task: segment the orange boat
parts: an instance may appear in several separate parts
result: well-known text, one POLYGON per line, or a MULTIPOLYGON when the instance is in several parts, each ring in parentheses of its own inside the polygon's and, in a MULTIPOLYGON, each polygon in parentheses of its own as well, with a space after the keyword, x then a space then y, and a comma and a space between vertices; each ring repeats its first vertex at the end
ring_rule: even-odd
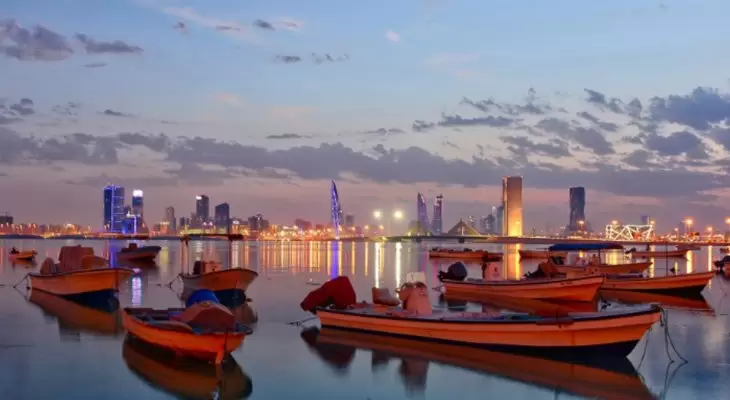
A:
POLYGON ((175 318, 189 310, 176 309, 158 310, 147 308, 125 308, 122 315, 123 324, 130 335, 150 344, 171 350, 177 354, 205 360, 212 360, 217 364, 222 363, 226 356, 236 349, 241 346, 246 336, 253 332, 249 327, 235 322, 235 318, 231 312, 218 304, 204 303, 198 316, 204 313, 216 313, 210 317, 203 315, 202 319, 216 320, 216 329, 206 328, 202 333, 197 333, 190 324, 181 321, 175 318))
POLYGON ((632 309, 598 313, 572 313, 559 317, 543 317, 527 315, 492 315, 481 313, 459 313, 434 311, 432 315, 420 316, 396 312, 392 309, 368 306, 360 308, 339 310, 328 308, 317 308, 317 314, 323 328, 332 328, 414 338, 425 340, 435 340, 489 348, 502 351, 582 358, 593 356, 625 357, 630 353, 649 328, 660 319, 661 308, 655 304, 632 309))
POLYGON ((123 332, 120 315, 118 311, 119 303, 115 297, 112 303, 109 303, 106 310, 92 307, 58 296, 39 290, 31 290, 28 300, 39 307, 45 312, 58 318, 59 326, 79 332, 86 332, 111 336, 115 336, 123 332))
MULTIPOLYGON (((628 359, 619 359, 603 365, 600 359, 595 360, 595 365, 577 364, 542 358, 518 355, 475 348, 464 351, 463 346, 440 343, 426 342, 395 337, 343 331, 325 328, 317 332, 302 332, 302 337, 316 349, 327 352, 336 345, 344 351, 348 348, 371 350, 374 358, 393 356, 401 358, 403 362, 416 361, 433 362, 479 372, 520 382, 572 393, 585 398, 598 398, 607 400, 644 399, 655 399, 634 367, 628 359)), ((407 367, 406 371, 414 371, 407 367)))
POLYGON ((573 278, 539 278, 519 280, 509 280, 489 281, 477 279, 467 279, 463 281, 451 280, 443 280, 443 284, 446 291, 450 295, 458 296, 460 294, 474 295, 487 294, 496 294, 511 297, 516 297, 533 299, 575 301, 591 301, 596 298, 598 292, 605 279, 603 275, 585 276, 573 278))
POLYGON ((257 272, 250 269, 242 268, 233 268, 231 269, 204 273, 196 275, 194 274, 182 274, 180 275, 186 290, 208 289, 214 291, 241 290, 245 291, 258 276, 257 272))
POLYGON ((598 297, 592 301, 588 302, 582 301, 548 301, 488 294, 474 295, 463 294, 455 295, 444 293, 439 298, 439 303, 444 303, 450 309, 458 306, 460 311, 465 311, 467 306, 467 302, 478 303, 482 305, 482 310, 489 309, 496 309, 507 310, 544 316, 566 315, 571 312, 594 312, 598 311, 598 297))
POLYGON ((464 260, 481 260, 486 257, 491 261, 497 261, 502 259, 502 253, 490 252, 483 250, 460 249, 438 248, 429 250, 429 258, 436 258, 455 259, 464 260))
POLYGON ((29 274, 30 286, 35 290, 40 290, 60 296, 64 296, 97 293, 102 292, 116 292, 123 283, 134 275, 134 271, 127 268, 99 268, 97 269, 86 269, 52 274, 36 273, 29 274))
POLYGON ((704 272, 663 276, 655 277, 651 278, 638 276, 608 276, 602 288, 608 290, 615 290, 638 291, 691 296, 696 296, 700 294, 710 280, 714 277, 715 273, 711 271, 709 272, 704 272))
POLYGON ((651 261, 641 262, 637 262, 617 264, 607 264, 603 263, 597 264, 570 265, 562 264, 563 259, 559 257, 551 257, 546 261, 538 264, 539 268, 553 273, 553 271, 560 274, 564 274, 572 276, 584 274, 603 274, 614 275, 632 273, 641 273, 651 266, 651 261))
POLYGON ((644 304, 655 303, 660 304, 663 308, 682 309, 714 315, 715 311, 707 302, 703 297, 699 299, 652 293, 621 290, 601 290, 600 295, 604 300, 617 302, 630 305, 637 304, 644 304))
POLYGON ((685 249, 680 249, 676 250, 669 250, 663 251, 659 250, 655 251, 634 251, 630 253, 633 258, 676 258, 685 257, 689 250, 685 249))
POLYGON ((253 390, 251 378, 245 374, 237 362, 231 356, 221 367, 203 363, 177 358, 154 347, 128 337, 124 342, 122 352, 123 358, 127 366, 136 376, 156 389, 161 389, 177 398, 196 399, 244 399, 249 397, 253 390))
POLYGON ((550 257, 556 256, 561 257, 567 257, 568 252, 558 251, 550 251, 547 249, 538 250, 522 249, 518 251, 520 258, 525 259, 546 259, 550 257))

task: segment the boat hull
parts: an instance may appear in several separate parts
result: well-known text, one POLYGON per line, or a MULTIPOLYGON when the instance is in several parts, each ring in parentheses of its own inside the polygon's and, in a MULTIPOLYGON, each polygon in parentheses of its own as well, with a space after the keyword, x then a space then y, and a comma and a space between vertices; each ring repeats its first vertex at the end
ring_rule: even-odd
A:
POLYGON ((116 297, 111 297, 111 301, 109 307, 101 308, 92 307, 84 303, 79 303, 64 297, 54 295, 50 293, 39 290, 31 290, 30 295, 28 300, 39 307, 46 313, 53 315, 59 320, 59 325, 63 325, 66 329, 70 329, 81 332, 87 332, 104 335, 115 336, 123 332, 120 316, 118 312, 119 303, 116 297))
POLYGON ((550 257, 560 257, 567 258, 568 253, 566 252, 557 251, 537 250, 520 250, 518 251, 520 258, 525 259, 546 259, 550 257))
POLYGON ((486 251, 429 251, 429 257, 432 258, 450 259, 469 260, 480 260, 486 256, 491 257, 497 258, 501 259, 501 253, 498 257, 497 253, 490 253, 486 251))
POLYGON ((639 262, 619 264, 612 265, 608 264, 579 266, 577 265, 560 265, 552 264, 556 269, 558 273, 565 274, 574 274, 578 273, 591 274, 604 274, 613 275, 633 273, 640 273, 648 269, 652 262, 639 262))
POLYGON ((181 277, 186 291, 202 289, 207 289, 215 292, 224 291, 234 291, 239 290, 246 291, 250 285, 258 276, 258 272, 244 268, 234 268, 231 269, 207 273, 200 275, 182 274, 181 277))
POLYGON ((460 281, 444 280, 443 282, 446 292, 450 296, 466 295, 495 294, 506 296, 533 299, 573 301, 591 301, 595 299, 605 279, 602 275, 598 276, 589 276, 574 278, 542 279, 538 278, 513 281, 460 281))
POLYGON ((663 251, 636 251, 632 252, 632 258, 676 258, 685 257, 688 250, 682 249, 677 250, 663 251))
POLYGON ((34 259, 37 253, 34 251, 21 251, 21 252, 14 254, 9 254, 9 259, 12 260, 29 261, 34 259))
POLYGON ((599 355, 624 357, 629 354, 648 329, 660 319, 661 307, 651 306, 641 310, 621 313, 592 313, 580 318, 546 318, 530 320, 500 320, 482 321, 474 319, 454 320, 446 320, 434 318, 413 318, 389 316, 384 314, 368 315, 353 311, 318 309, 318 314, 323 328, 330 328, 366 332, 481 347, 500 351, 572 359, 599 355))
POLYGON ((613 278, 609 277, 603 285, 603 289, 610 290, 636 291, 677 295, 682 296, 701 296, 700 294, 707 284, 714 276, 714 272, 703 272, 697 273, 664 276, 649 278, 613 278))
POLYGON ((645 304, 656 303, 667 309, 683 309, 713 315, 716 313, 704 298, 693 298, 656 293, 620 290, 601 290, 600 297, 605 300, 627 304, 645 304))
POLYGON ((127 251, 121 251, 117 253, 117 259, 127 261, 147 261, 154 260, 160 252, 161 248, 157 246, 149 246, 127 251))
POLYGON ((122 284, 133 276, 134 271, 126 268, 101 268, 99 269, 89 269, 57 274, 43 275, 36 273, 29 274, 30 284, 34 290, 40 290, 57 295, 62 296, 89 294, 104 292, 112 292, 117 291, 122 284))
POLYGON ((161 328, 137 318, 136 314, 146 312, 156 312, 156 310, 146 309, 135 309, 125 308, 122 314, 122 323, 129 334, 149 344, 157 346, 171 350, 178 354, 184 355, 201 360, 212 361, 220 365, 227 355, 242 345, 245 337, 249 332, 238 332, 198 334, 161 328))

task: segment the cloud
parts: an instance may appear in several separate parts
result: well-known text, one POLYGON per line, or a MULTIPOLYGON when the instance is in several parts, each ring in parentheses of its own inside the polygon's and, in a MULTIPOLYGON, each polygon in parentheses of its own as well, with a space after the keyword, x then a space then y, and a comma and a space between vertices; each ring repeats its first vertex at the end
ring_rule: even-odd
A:
POLYGON ((13 19, 0 20, 0 54, 22 61, 62 61, 72 56, 74 51, 70 43, 65 36, 39 25, 34 26, 30 29, 22 27, 13 19))
POLYGON ((289 64, 297 63, 302 61, 302 59, 300 56, 292 55, 278 55, 273 59, 277 62, 279 62, 289 64))
POLYGON ((707 149, 704 143, 699 137, 692 133, 687 131, 675 132, 668 136, 662 136, 655 134, 647 135, 644 141, 646 148, 655 152, 662 156, 676 156, 684 154, 689 158, 703 160, 708 158, 707 149))
POLYGON ((268 30, 275 30, 275 27, 269 22, 259 19, 258 19, 253 22, 254 26, 261 29, 268 30))
POLYGON ((76 116, 81 108, 81 104, 76 102, 68 102, 63 105, 57 105, 52 107, 52 112, 59 115, 66 116, 76 116))
POLYGON ((190 7, 167 7, 162 9, 162 12, 188 22, 194 23, 207 28, 222 32, 233 38, 255 44, 260 44, 259 39, 251 33, 248 27, 238 22, 207 16, 199 13, 194 9, 190 7))
POLYGON ((188 28, 186 23, 182 21, 178 21, 177 23, 173 25, 173 29, 180 32, 184 34, 188 34, 189 32, 188 28))
POLYGON ((297 139, 310 138, 310 136, 297 134, 293 133, 285 133, 283 134, 276 134, 268 135, 267 134, 266 139, 278 140, 291 139, 297 139))
POLYGON ((386 39, 390 41, 395 43, 400 42, 401 39, 399 34, 390 30, 387 30, 385 34, 386 39))
POLYGON ((579 126, 574 126, 566 121, 551 117, 541 120, 534 126, 546 132, 555 134, 561 138, 578 144, 590 150, 597 155, 608 155, 616 153, 613 146, 598 129, 591 128, 587 128, 579 126))
POLYGON ((648 108, 649 118, 654 123, 669 122, 684 125, 702 131, 708 130, 715 124, 723 123, 728 124, 730 120, 730 95, 721 93, 716 89, 701 87, 697 87, 690 93, 686 95, 672 95, 665 97, 653 97, 648 108))
POLYGON ((118 117, 131 117, 134 115, 124 113, 110 109, 107 109, 100 113, 103 115, 118 117))
POLYGON ((554 138, 545 143, 537 143, 526 137, 501 136, 499 140, 508 145, 507 149, 516 156, 526 159, 531 155, 541 155, 555 158, 570 157, 571 155, 568 143, 562 140, 554 138))
POLYGON ((299 20, 289 17, 281 17, 273 19, 272 23, 276 29, 280 29, 294 31, 298 31, 302 29, 305 24, 304 21, 299 20))
POLYGON ((107 66, 108 64, 104 62, 96 62, 92 63, 89 63, 84 65, 85 68, 101 68, 107 66))
POLYGON ((441 127, 456 127, 479 126, 484 126, 504 128, 510 126, 518 121, 515 119, 502 116, 492 116, 468 118, 457 115, 449 115, 443 114, 441 120, 436 123, 419 120, 413 121, 412 130, 416 132, 423 132, 438 126, 441 127))
POLYGON ((401 134, 406 132, 401 129, 397 128, 378 128, 380 129, 364 131, 361 133, 365 134, 374 135, 386 136, 394 134, 401 134))
POLYGON ((603 93, 593 90, 589 89, 583 89, 588 95, 587 102, 591 103, 602 109, 608 110, 618 114, 624 114, 624 103, 620 99, 616 98, 612 98, 608 99, 603 93))
POLYGON ((226 104, 230 106, 239 107, 244 105, 244 99, 239 96, 235 94, 231 93, 218 93, 213 95, 213 99, 217 102, 226 104))
POLYGON ((74 37, 80 42, 81 42, 87 54, 141 54, 144 50, 140 47, 131 45, 119 40, 109 42, 97 41, 87 35, 78 33, 74 37))
POLYGON ((531 87, 525 99, 525 104, 520 104, 500 103, 491 98, 486 100, 476 101, 471 100, 465 97, 462 99, 461 104, 468 105, 481 111, 487 113, 494 111, 498 111, 512 116, 516 116, 524 114, 541 115, 545 114, 553 110, 552 105, 545 103, 540 103, 536 91, 531 87))
POLYGON ((344 61, 349 60, 349 55, 334 56, 328 53, 326 54, 320 54, 312 53, 311 55, 315 64, 332 63, 340 62, 344 61))
POLYGON ((606 122, 602 121, 598 118, 587 112, 583 111, 576 114, 582 118, 591 122, 602 130, 612 132, 616 132, 619 130, 619 126, 617 124, 610 122, 606 122))

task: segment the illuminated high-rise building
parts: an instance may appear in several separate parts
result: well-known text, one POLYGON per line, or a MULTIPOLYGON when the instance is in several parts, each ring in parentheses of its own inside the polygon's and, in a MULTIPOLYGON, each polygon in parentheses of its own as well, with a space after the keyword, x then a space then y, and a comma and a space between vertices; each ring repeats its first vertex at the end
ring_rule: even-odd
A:
POLYGON ((230 207, 228 203, 223 203, 216 206, 214 210, 215 225, 217 230, 223 230, 228 231, 230 223, 230 207))
POLYGON ((585 191, 584 187, 571 187, 569 190, 569 199, 570 211, 568 229, 570 231, 578 231, 582 229, 581 222, 585 223, 585 191))
POLYGON ((175 215, 175 211, 174 207, 170 206, 165 209, 165 217, 164 221, 168 223, 168 229, 172 232, 176 232, 177 230, 177 221, 175 215))
POLYGON ((137 226, 136 227, 138 232, 142 226, 144 222, 144 195, 142 190, 138 189, 133 189, 132 194, 132 208, 131 213, 137 218, 135 218, 137 226))
POLYGON ((421 193, 417 193, 417 212, 419 233, 427 233, 431 228, 430 223, 429 225, 428 209, 425 196, 421 193))
POLYGON ((517 176, 503 177, 503 189, 502 198, 504 210, 503 211, 503 223, 502 234, 505 236, 515 237, 522 236, 523 232, 523 217, 522 194, 522 177, 517 176))
POLYGON ((494 229, 493 233, 497 235, 503 235, 504 223, 504 206, 503 204, 499 206, 494 208, 495 218, 494 229))
POLYGON ((103 212, 103 223, 105 232, 121 233, 123 229, 123 225, 125 217, 124 203, 125 199, 124 189, 123 187, 109 184, 105 187, 103 199, 104 203, 103 212))
POLYGON ((337 239, 340 233, 340 230, 344 221, 343 220, 343 212, 338 193, 337 187, 334 181, 331 181, 330 199, 331 201, 331 218, 334 232, 337 239))
POLYGON ((432 229, 432 233, 435 235, 441 235, 443 232, 442 214, 443 210, 443 195, 439 194, 435 199, 433 208, 432 229))
POLYGON ((209 210, 210 212, 209 201, 209 197, 206 195, 196 195, 196 209, 195 216, 199 223, 207 222, 210 217, 209 210))

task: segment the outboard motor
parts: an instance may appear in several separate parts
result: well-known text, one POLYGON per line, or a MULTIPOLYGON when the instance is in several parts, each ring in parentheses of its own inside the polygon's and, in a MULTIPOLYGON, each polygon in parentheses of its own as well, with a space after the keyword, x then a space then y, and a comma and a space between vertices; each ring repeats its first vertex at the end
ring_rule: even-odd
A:
POLYGON ((356 295, 353 287, 348 277, 344 276, 340 276, 325 283, 319 288, 309 293, 299 305, 304 311, 308 311, 316 314, 316 309, 319 307, 333 306, 340 309, 346 308, 357 303, 356 295))
POLYGON ((440 271, 439 270, 438 277, 440 281, 447 280, 463 281, 468 276, 466 265, 465 267, 464 263, 459 261, 450 265, 446 272, 440 271))

